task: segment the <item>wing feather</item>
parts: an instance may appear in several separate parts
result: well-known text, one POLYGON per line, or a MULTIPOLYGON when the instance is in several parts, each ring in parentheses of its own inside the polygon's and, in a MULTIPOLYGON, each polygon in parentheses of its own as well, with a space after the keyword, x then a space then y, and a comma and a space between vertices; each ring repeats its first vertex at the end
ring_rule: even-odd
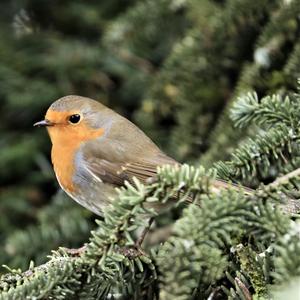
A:
MULTIPOLYGON (((104 159, 94 158, 91 160, 85 160, 85 166, 88 172, 103 182, 112 184, 116 186, 122 186, 126 180, 127 181, 132 182, 134 176, 143 182, 146 183, 147 179, 154 177, 156 174, 158 166, 164 164, 160 162, 159 164, 155 163, 145 162, 119 163, 111 162, 104 159)), ((169 160, 165 163, 170 164, 171 160, 169 160)), ((176 162, 171 161, 175 164, 176 162)))

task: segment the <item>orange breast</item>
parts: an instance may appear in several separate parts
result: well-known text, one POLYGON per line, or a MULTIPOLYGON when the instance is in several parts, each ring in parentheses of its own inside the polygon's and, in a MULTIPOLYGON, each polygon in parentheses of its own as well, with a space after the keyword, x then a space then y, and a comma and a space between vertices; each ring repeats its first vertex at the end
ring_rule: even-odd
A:
POLYGON ((74 145, 68 147, 64 145, 59 145, 54 142, 52 149, 51 155, 52 161, 54 168, 55 173, 60 184, 63 188, 69 192, 75 192, 75 187, 72 179, 75 171, 74 160, 75 153, 78 147, 74 145))
MULTIPOLYGON (((99 137, 104 134, 104 128, 97 129, 91 128, 83 122, 79 123, 81 124, 75 125, 67 124, 63 123, 48 127, 48 131, 52 142, 52 150, 51 155, 52 161, 57 178, 60 184, 66 191, 71 192, 76 191, 76 187, 73 182, 73 178, 75 171, 75 156, 77 151, 80 147, 84 143, 99 137)), ((49 120, 53 120, 53 115, 52 118, 49 120)))

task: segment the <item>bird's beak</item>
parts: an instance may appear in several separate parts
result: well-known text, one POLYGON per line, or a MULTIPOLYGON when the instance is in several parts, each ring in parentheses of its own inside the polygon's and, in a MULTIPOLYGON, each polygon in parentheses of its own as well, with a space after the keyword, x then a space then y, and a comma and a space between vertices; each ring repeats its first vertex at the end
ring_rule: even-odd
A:
POLYGON ((53 126, 54 124, 54 123, 46 119, 43 120, 38 122, 37 122, 32 126, 36 127, 40 127, 53 126))

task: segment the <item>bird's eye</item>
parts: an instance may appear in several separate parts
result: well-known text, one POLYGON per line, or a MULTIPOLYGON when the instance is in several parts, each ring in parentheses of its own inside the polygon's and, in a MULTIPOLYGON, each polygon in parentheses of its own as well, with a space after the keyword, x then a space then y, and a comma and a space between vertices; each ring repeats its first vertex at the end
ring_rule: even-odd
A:
POLYGON ((78 114, 74 114, 69 117, 69 122, 73 124, 75 124, 79 122, 81 118, 82 117, 78 114))

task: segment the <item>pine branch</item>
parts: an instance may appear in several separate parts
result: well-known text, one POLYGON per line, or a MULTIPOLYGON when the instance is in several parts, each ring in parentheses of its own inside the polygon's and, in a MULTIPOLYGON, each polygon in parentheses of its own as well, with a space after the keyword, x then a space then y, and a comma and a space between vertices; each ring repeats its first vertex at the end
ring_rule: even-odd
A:
POLYGON ((223 114, 218 122, 217 126, 212 132, 209 139, 212 145, 206 154, 202 157, 202 165, 209 166, 218 159, 227 159, 232 150, 242 138, 248 135, 246 130, 239 131, 234 129, 233 123, 229 117, 230 111, 238 97, 247 92, 257 90, 262 95, 266 95, 270 91, 279 90, 284 84, 287 90, 293 90, 295 87, 295 70, 290 68, 286 68, 287 65, 291 65, 289 61, 289 53, 285 53, 283 58, 281 48, 288 47, 289 43, 294 43, 298 42, 297 19, 299 12, 299 0, 288 2, 274 9, 269 21, 262 30, 259 37, 254 55, 254 61, 250 63, 246 63, 239 75, 239 79, 223 114), (282 69, 286 70, 284 75, 279 75, 282 69), (291 84, 285 84, 288 79, 291 84))
MULTIPOLYGON (((201 201, 201 208, 191 205, 185 210, 183 218, 176 222, 172 235, 160 250, 157 261, 161 274, 162 285, 160 295, 161 299, 190 299, 190 295, 196 290, 199 295, 209 295, 211 286, 216 284, 218 279, 224 275, 225 270, 229 268, 228 255, 230 249, 237 241, 241 241, 243 236, 252 236, 256 243, 265 243, 270 240, 279 238, 288 232, 290 228, 290 223, 287 216, 283 215, 277 206, 266 201, 264 195, 256 193, 248 197, 237 191, 229 190, 209 196, 203 195, 201 201)), ((262 288, 265 284, 265 262, 256 263, 253 259, 253 273, 247 272, 257 293, 263 295, 267 290, 262 288)), ((247 299, 246 286, 238 277, 233 282, 237 289, 245 290, 240 292, 247 299)))
POLYGON ((268 185, 271 189, 275 188, 279 186, 286 185, 290 183, 291 183, 292 180, 296 178, 299 179, 300 175, 300 168, 297 169, 285 175, 278 178, 272 183, 268 185))
POLYGON ((295 102, 291 101, 289 97, 282 98, 282 96, 277 94, 272 96, 267 96, 259 101, 256 93, 248 93, 245 95, 240 97, 235 101, 231 110, 231 118, 234 122, 236 127, 242 128, 250 125, 251 123, 259 126, 266 125, 272 126, 273 125, 281 122, 287 126, 294 128, 299 118, 298 107, 298 102, 300 101, 295 102))
POLYGON ((274 278, 276 279, 276 283, 284 283, 289 281, 292 279, 300 276, 300 264, 299 260, 300 248, 300 235, 299 222, 294 222, 292 228, 284 235, 278 240, 275 246, 275 256, 274 261, 275 269, 273 273, 274 278))
POLYGON ((63 295, 62 291, 69 293, 73 292, 75 297, 105 297, 109 294, 113 293, 131 294, 134 290, 134 286, 137 281, 140 286, 148 286, 156 277, 154 266, 150 257, 143 252, 133 256, 126 256, 124 249, 133 245, 134 231, 145 223, 145 216, 155 216, 156 212, 151 207, 157 202, 164 204, 169 200, 173 201, 174 193, 180 193, 182 201, 192 192, 197 199, 197 194, 208 193, 209 178, 203 168, 196 168, 185 165, 179 167, 166 166, 159 169, 157 178, 154 183, 146 186, 135 180, 134 185, 126 184, 126 188, 120 189, 118 199, 104 211, 104 221, 98 221, 99 228, 93 233, 84 253, 77 258, 67 256, 64 250, 60 250, 51 257, 49 262, 28 272, 22 273, 16 275, 10 274, 1 278, 0 285, 2 289, 1 297, 8 300, 11 296, 14 300, 21 295, 25 297, 57 297, 63 295))
POLYGON ((236 150, 232 155, 232 160, 224 163, 225 162, 216 163, 214 166, 217 170, 220 177, 226 179, 234 180, 243 179, 251 179, 266 174, 268 174, 270 166, 276 162, 276 166, 280 167, 284 166, 293 154, 294 157, 298 155, 297 150, 297 143, 299 139, 298 134, 293 132, 286 126, 282 124, 272 128, 266 133, 257 135, 255 139, 250 139, 236 150))
POLYGON ((76 259, 62 256, 56 258, 52 257, 49 262, 45 264, 23 273, 15 272, 12 274, 7 274, 2 276, 0 286, 1 290, 0 297, 1 300, 16 299, 31 299, 38 297, 42 299, 44 298, 67 299, 64 297, 69 297, 69 299, 73 299, 75 292, 80 286, 80 272, 76 271, 76 259), (67 285, 72 285, 70 290, 67 285), (61 293, 63 289, 64 293, 61 293))

